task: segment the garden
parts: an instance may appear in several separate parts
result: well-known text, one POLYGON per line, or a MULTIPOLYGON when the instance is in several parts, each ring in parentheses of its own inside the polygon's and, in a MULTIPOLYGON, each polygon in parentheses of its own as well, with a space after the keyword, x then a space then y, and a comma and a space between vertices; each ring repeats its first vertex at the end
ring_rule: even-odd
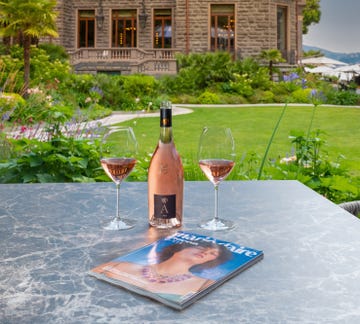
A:
MULTIPOLYGON (((196 104, 193 113, 174 117, 174 132, 176 144, 183 160, 186 180, 205 180, 196 162, 196 148, 201 129, 204 125, 215 124, 229 125, 233 131, 237 146, 237 164, 228 179, 235 180, 280 179, 297 179, 336 203, 360 198, 360 136, 358 127, 360 110, 353 107, 360 104, 360 96, 355 92, 356 84, 349 84, 348 89, 338 89, 335 79, 326 81, 315 75, 304 73, 300 67, 285 73, 279 70, 269 71, 268 63, 256 58, 233 61, 228 53, 218 53, 178 55, 179 73, 175 76, 163 76, 158 78, 144 75, 132 75, 128 76, 104 74, 90 75, 72 73, 67 55, 61 47, 49 44, 43 44, 31 49, 31 78, 28 90, 23 88, 23 73, 22 48, 15 46, 0 49, 0 118, 0 183, 69 182, 109 181, 99 165, 99 136, 104 130, 102 126, 91 121, 110 115, 114 111, 122 111, 135 114, 157 111, 162 100, 169 100, 176 104, 196 104), (244 104, 240 107, 232 107, 233 104, 244 104)), ((132 125, 139 142, 138 164, 127 181, 146 181, 148 164, 158 137, 158 118, 135 118, 123 124, 132 125)))

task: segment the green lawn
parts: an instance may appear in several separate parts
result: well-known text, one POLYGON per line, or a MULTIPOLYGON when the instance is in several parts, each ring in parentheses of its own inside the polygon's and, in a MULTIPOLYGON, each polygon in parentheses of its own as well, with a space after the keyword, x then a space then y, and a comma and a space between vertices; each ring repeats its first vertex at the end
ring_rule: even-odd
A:
MULTIPOLYGON (((198 142, 203 126, 217 125, 230 127, 234 135, 238 159, 242 159, 244 155, 248 155, 253 152, 262 157, 265 151, 269 140, 283 108, 279 106, 251 106, 253 107, 219 108, 194 108, 192 114, 173 116, 173 129, 176 146, 181 156, 187 161, 196 163, 195 159, 196 155, 198 142)), ((346 159, 341 164, 350 170, 353 175, 360 176, 360 108, 332 107, 320 107, 316 108, 312 130, 320 129, 327 134, 320 137, 327 141, 322 153, 327 152, 331 161, 335 161, 341 153, 346 159)), ((307 132, 313 110, 311 106, 299 107, 288 106, 269 151, 268 158, 275 159, 292 154, 292 145, 289 136, 291 131, 298 131, 307 132)), ((122 123, 133 127, 139 143, 139 155, 143 156, 153 152, 159 136, 159 118, 140 118, 135 120, 122 123)))

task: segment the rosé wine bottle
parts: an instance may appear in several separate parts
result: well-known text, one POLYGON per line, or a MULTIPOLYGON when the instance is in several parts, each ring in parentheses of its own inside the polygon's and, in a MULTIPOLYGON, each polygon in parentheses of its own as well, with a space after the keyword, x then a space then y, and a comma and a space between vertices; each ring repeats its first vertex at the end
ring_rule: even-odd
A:
POLYGON ((173 139, 172 130, 172 110, 170 102, 162 102, 160 109, 160 136, 159 141, 151 159, 148 174, 148 190, 149 224, 154 227, 163 229, 167 228, 180 227, 182 224, 183 210, 183 193, 184 181, 183 168, 180 156, 176 150, 173 139))

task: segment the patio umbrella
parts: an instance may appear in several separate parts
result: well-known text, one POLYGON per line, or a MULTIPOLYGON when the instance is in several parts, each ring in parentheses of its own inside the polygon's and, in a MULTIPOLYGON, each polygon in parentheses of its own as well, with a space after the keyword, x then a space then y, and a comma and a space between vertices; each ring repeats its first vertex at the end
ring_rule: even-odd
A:
POLYGON ((349 81, 352 77, 352 72, 346 72, 340 71, 340 68, 336 69, 330 67, 328 66, 322 65, 314 68, 311 68, 305 67, 304 70, 309 73, 320 74, 323 76, 333 76, 337 78, 342 81, 349 81))
POLYGON ((335 70, 332 68, 328 66, 324 65, 321 65, 314 68, 305 68, 305 71, 311 73, 316 73, 324 75, 331 75, 335 70))
POLYGON ((351 65, 343 66, 336 68, 336 71, 343 72, 347 73, 360 74, 360 64, 355 64, 351 65))
POLYGON ((314 65, 321 66, 319 65, 334 66, 346 65, 348 64, 337 60, 336 60, 323 56, 319 57, 315 57, 307 58, 302 59, 301 63, 303 64, 314 65))

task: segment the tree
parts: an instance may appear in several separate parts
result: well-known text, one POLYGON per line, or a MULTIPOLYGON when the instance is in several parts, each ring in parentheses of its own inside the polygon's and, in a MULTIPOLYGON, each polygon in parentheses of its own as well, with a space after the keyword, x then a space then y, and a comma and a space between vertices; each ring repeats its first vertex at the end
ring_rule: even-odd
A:
POLYGON ((4 37, 11 36, 19 36, 23 47, 24 55, 24 83, 23 92, 26 93, 30 83, 30 55, 32 39, 39 39, 40 37, 47 36, 58 37, 58 34, 56 30, 56 20, 57 14, 54 10, 56 4, 56 0, 4 0, 0 2, 0 35, 4 37))
POLYGON ((320 22, 321 15, 320 6, 320 0, 306 0, 306 4, 303 10, 303 34, 307 34, 308 30, 308 28, 311 24, 315 23, 315 24, 320 22))
POLYGON ((268 66, 270 80, 272 80, 274 67, 273 66, 273 65, 279 63, 287 61, 282 57, 282 56, 281 52, 277 49, 270 49, 268 50, 264 50, 260 52, 259 58, 268 62, 269 64, 269 68, 268 66))
POLYGON ((324 53, 321 52, 321 50, 310 50, 306 52, 303 52, 303 56, 306 57, 319 57, 324 56, 324 53))

